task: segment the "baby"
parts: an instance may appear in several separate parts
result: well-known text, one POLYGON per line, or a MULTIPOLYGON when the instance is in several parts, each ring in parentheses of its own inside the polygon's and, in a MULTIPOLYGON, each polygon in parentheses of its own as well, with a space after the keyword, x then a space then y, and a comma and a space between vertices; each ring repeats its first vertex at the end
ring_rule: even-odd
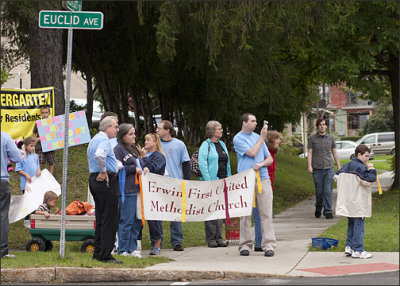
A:
MULTIPOLYGON (((35 214, 43 214, 46 218, 50 218, 51 208, 55 207, 58 198, 56 193, 52 191, 47 191, 44 196, 43 204, 40 205, 35 212, 35 214)), ((55 210, 54 214, 58 214, 60 211, 60 209, 56 207, 55 210)))

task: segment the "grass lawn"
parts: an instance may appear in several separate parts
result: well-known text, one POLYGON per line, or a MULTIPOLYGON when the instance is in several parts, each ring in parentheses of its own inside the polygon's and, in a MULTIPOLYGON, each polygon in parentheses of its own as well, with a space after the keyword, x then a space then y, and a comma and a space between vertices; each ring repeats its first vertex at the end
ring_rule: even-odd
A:
MULTIPOLYGON (((364 248, 369 252, 399 252, 399 190, 387 191, 380 195, 376 192, 373 196, 373 202, 372 217, 365 220, 365 227, 364 248)), ((343 217, 339 222, 322 233, 319 237, 326 237, 339 240, 338 247, 332 247, 326 251, 344 251, 347 232, 347 218, 343 217)), ((321 251, 321 249, 315 249, 310 247, 310 250, 315 251, 321 251)))
POLYGON ((43 267, 87 267, 91 268, 95 267, 110 268, 144 268, 155 264, 168 262, 170 259, 162 256, 141 258, 116 256, 116 258, 123 261, 123 264, 105 263, 92 259, 92 255, 88 254, 66 250, 64 258, 60 258, 58 247, 56 247, 56 250, 45 252, 16 252, 16 258, 12 259, 2 259, 1 264, 2 268, 43 267))

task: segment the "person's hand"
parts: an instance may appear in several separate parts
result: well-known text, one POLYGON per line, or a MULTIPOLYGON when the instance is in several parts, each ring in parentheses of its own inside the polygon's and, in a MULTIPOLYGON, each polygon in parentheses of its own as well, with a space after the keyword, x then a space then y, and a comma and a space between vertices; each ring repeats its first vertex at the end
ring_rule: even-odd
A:
POLYGON ((308 172, 311 173, 313 172, 313 168, 311 167, 312 166, 308 167, 308 172))
POLYGON ((41 171, 39 168, 36 173, 37 178, 38 177, 41 176, 41 171))
POLYGON ((373 164, 369 162, 368 162, 367 166, 369 170, 370 169, 374 168, 373 164))
POLYGON ((142 170, 140 168, 136 167, 136 174, 141 175, 142 174, 142 170))
POLYGON ((264 166, 260 163, 257 163, 253 165, 253 169, 256 170, 258 170, 262 167, 264 166))
POLYGON ((261 130, 260 135, 260 136, 264 138, 264 141, 267 136, 268 130, 268 126, 266 123, 261 130))
POLYGON ((55 209, 54 214, 58 214, 60 211, 61 210, 57 207, 55 207, 55 209))
POLYGON ((26 179, 29 183, 32 183, 32 179, 31 176, 27 174, 26 179))
POLYGON ((149 167, 145 167, 143 170, 143 174, 145 175, 150 172, 148 168, 149 167))
POLYGON ((100 172, 97 177, 96 180, 97 181, 105 181, 109 182, 109 180, 107 172, 100 172))
POLYGON ((121 170, 123 169, 123 165, 121 161, 117 160, 118 169, 121 170))
POLYGON ((145 148, 140 146, 139 143, 136 147, 140 154, 142 158, 145 157, 146 157, 146 153, 147 153, 145 148))
POLYGON ((46 212, 44 214, 45 218, 49 218, 50 216, 50 214, 46 212))

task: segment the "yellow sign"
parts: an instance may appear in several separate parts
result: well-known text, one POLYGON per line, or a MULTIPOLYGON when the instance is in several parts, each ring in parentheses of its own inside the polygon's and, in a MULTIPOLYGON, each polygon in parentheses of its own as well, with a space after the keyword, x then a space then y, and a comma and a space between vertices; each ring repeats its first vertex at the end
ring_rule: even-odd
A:
POLYGON ((47 88, 25 89, 1 89, 1 96, 0 100, 1 106, 1 130, 6 132, 15 140, 32 136, 32 131, 36 121, 37 120, 41 119, 40 110, 41 106, 46 105, 50 107, 50 116, 54 116, 54 87, 45 87, 47 88))

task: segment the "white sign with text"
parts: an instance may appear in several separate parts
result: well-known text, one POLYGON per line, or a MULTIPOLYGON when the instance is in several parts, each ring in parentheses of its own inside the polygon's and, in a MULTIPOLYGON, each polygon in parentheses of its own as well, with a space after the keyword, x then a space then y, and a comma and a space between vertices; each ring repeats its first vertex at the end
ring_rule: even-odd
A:
POLYGON ((33 177, 31 183, 27 182, 24 195, 18 196, 11 196, 10 206, 9 213, 9 222, 13 223, 21 219, 30 214, 37 209, 39 205, 43 203, 44 194, 48 191, 53 191, 59 196, 61 193, 61 189, 60 185, 56 180, 52 174, 46 169, 43 169, 40 177, 33 177))
MULTIPOLYGON (((158 175, 149 173, 142 176, 143 202, 144 216, 146 220, 178 221, 182 221, 182 210, 183 206, 182 202, 185 201, 185 221, 205 221, 226 218, 226 207, 229 212, 229 217, 251 216, 255 184, 256 182, 254 170, 248 170, 227 178, 214 181, 199 181, 185 180, 185 200, 182 199, 183 190, 182 185, 183 180, 158 175), (227 191, 227 202, 225 199, 224 188, 225 184, 227 191)), ((141 204, 139 196, 137 216, 141 219, 141 204)))

